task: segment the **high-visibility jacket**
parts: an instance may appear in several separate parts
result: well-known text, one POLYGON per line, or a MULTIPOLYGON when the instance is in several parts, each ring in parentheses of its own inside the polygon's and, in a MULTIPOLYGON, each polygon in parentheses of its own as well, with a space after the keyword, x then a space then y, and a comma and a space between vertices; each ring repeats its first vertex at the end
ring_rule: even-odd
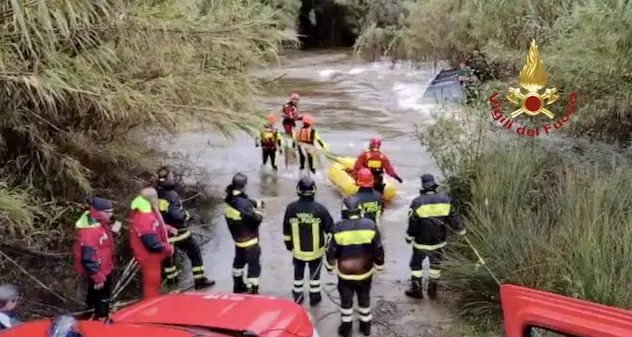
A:
POLYGON ((266 125, 258 134, 255 140, 256 144, 260 146, 265 149, 274 149, 279 148, 283 146, 283 138, 281 134, 275 127, 270 125, 266 125))
POLYGON ((381 215, 384 202, 380 193, 369 187, 360 187, 357 193, 350 197, 357 197, 360 201, 360 205, 363 211, 364 217, 373 220, 379 227, 379 220, 381 215))
POLYGON ((242 191, 238 190, 229 190, 223 203, 224 215, 230 232, 234 240, 237 247, 245 248, 259 244, 259 227, 263 219, 262 215, 257 209, 262 207, 261 202, 250 198, 242 191))
POLYGON ((164 259, 172 254, 172 247, 168 241, 167 228, 158 210, 155 210, 148 201, 141 196, 137 196, 132 202, 130 207, 132 212, 130 222, 130 245, 135 259, 140 263, 148 262, 161 263, 164 259))
POLYGON ((89 276, 97 284, 103 283, 114 268, 114 237, 113 233, 108 225, 103 225, 95 219, 91 217, 89 211, 85 211, 75 224, 76 228, 76 239, 73 248, 73 257, 74 267, 80 274, 89 276))
POLYGON ((405 237, 408 243, 412 243, 414 248, 421 250, 430 251, 440 249, 446 246, 447 234, 448 230, 452 230, 461 235, 466 233, 463 223, 454 210, 450 197, 442 193, 429 193, 422 190, 421 194, 412 201, 408 210, 409 222, 405 237))
POLYGON ((289 204, 286 209, 283 224, 283 237, 287 248, 292 251, 293 257, 299 260, 306 261, 311 261, 323 256, 325 251, 326 235, 331 232, 334 223, 329 211, 321 204, 315 201, 313 197, 301 197, 300 199, 289 204))
POLYGON ((370 219, 364 218, 359 215, 352 215, 348 219, 344 219, 334 225, 331 238, 327 250, 325 267, 329 270, 333 270, 334 266, 337 266, 337 273, 340 278, 348 280, 364 280, 369 278, 377 271, 384 269, 384 251, 377 225, 370 219))
POLYGON ((321 146, 323 150, 328 151, 328 145, 321 140, 320 136, 318 131, 311 127, 303 127, 295 132, 294 140, 300 144, 301 143, 313 145, 316 143, 321 146))

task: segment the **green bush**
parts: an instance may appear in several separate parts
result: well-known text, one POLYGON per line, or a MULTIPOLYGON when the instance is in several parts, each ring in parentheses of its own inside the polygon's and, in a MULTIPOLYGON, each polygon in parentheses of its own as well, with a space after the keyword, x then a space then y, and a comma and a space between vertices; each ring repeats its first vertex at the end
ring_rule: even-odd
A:
POLYGON ((467 60, 480 72, 481 76, 516 82, 518 72, 524 63, 530 40, 535 38, 540 48, 550 86, 556 87, 563 92, 575 91, 578 95, 578 117, 572 120, 570 132, 577 135, 587 135, 602 140, 625 145, 631 139, 632 133, 630 93, 632 89, 632 62, 629 56, 632 45, 632 7, 625 1, 599 0, 520 0, 516 1, 494 0, 463 1, 458 0, 408 0, 406 4, 406 15, 396 27, 389 28, 387 33, 369 25, 356 44, 356 49, 363 53, 377 49, 397 59, 427 60, 432 59, 444 59, 456 62, 467 60))
MULTIPOLYGON (((65 253, 59 254, 50 250, 69 250, 68 240, 72 238, 71 221, 81 209, 80 201, 89 193, 97 193, 119 200, 118 206, 124 210, 130 196, 150 179, 158 164, 168 158, 151 144, 150 137, 166 136, 201 125, 213 132, 230 133, 239 129, 248 130, 260 121, 252 96, 258 92, 260 84, 249 76, 250 69, 277 59, 281 41, 296 39, 284 31, 283 16, 275 9, 257 0, 155 0, 123 1, 52 0, 48 1, 10 1, 0 8, 0 104, 0 160, 3 164, 0 173, 0 213, 2 217, 0 249, 11 254, 19 264, 29 266, 29 272, 57 289, 77 289, 69 275, 73 275, 65 253), (47 258, 58 257, 50 261, 33 263, 34 257, 47 258)), ((3 279, 27 280, 13 264, 5 263, 0 270, 3 279)), ((31 298, 39 298, 33 289, 28 289, 31 298)))
POLYGON ((513 283, 625 308, 632 308, 632 288, 628 280, 632 277, 632 268, 628 262, 632 249, 629 243, 632 238, 632 169, 626 153, 615 151, 608 145, 562 138, 558 139, 522 137, 511 133, 489 129, 488 113, 479 107, 462 111, 467 117, 458 121, 448 116, 424 132, 423 142, 433 154, 448 177, 448 182, 467 219, 468 239, 483 258, 495 277, 481 266, 473 250, 463 241, 456 240, 449 250, 444 272, 447 285, 459 295, 461 313, 475 322, 494 329, 500 326, 499 289, 494 277, 503 283, 513 283))

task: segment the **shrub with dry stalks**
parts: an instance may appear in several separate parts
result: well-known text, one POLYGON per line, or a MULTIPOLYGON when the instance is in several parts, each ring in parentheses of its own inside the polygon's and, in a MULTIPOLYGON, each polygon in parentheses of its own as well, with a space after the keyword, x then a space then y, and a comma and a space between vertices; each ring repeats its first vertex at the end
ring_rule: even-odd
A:
POLYGON ((280 41, 295 39, 284 32, 278 10, 257 0, 236 1, 232 0, 145 0, 135 1, 113 0, 51 0, 47 1, 3 1, 0 7, 0 115, 0 160, 3 164, 0 173, 0 213, 7 219, 0 228, 1 278, 29 284, 19 267, 28 266, 28 271, 51 287, 38 297, 31 288, 26 298, 52 299, 46 304, 32 305, 33 312, 49 313, 51 307, 68 307, 78 301, 58 299, 75 297, 62 291, 75 288, 67 253, 72 232, 70 223, 83 206, 72 201, 82 201, 87 193, 98 193, 120 200, 119 206, 124 210, 130 195, 151 176, 163 154, 144 137, 172 133, 199 125, 227 134, 240 129, 248 129, 257 122, 253 97, 260 85, 248 76, 249 69, 277 58, 280 41), (58 296, 45 296, 53 293, 63 293, 58 296))

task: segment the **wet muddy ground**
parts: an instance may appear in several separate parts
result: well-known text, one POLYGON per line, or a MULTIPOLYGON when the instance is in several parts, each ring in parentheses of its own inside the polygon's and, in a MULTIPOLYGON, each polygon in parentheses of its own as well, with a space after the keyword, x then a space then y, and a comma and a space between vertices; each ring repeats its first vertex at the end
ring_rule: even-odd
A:
MULTIPOLYGON (((431 122, 436 118, 437 108, 435 99, 422 98, 426 88, 438 70, 430 68, 415 69, 406 64, 392 68, 390 62, 370 63, 351 59, 344 54, 322 52, 318 53, 300 53, 287 59, 282 67, 260 71, 257 75, 272 78, 285 74, 261 101, 267 110, 278 111, 290 92, 301 93, 300 111, 312 115, 323 140, 328 143, 333 153, 355 156, 365 148, 370 137, 380 135, 384 137, 383 148, 405 183, 398 185, 398 194, 385 213, 381 222, 381 230, 386 250, 387 263, 385 271, 375 276, 373 284, 373 300, 375 325, 373 336, 425 337, 442 336, 454 318, 448 294, 438 301, 407 299, 403 291, 408 287, 410 247, 405 243, 404 234, 407 223, 407 207, 413 197, 418 194, 421 173, 440 174, 432 158, 424 151, 416 137, 416 125, 431 122)), ((234 173, 243 172, 249 176, 248 194, 267 201, 264 222, 261 227, 262 262, 261 293, 291 298, 292 266, 290 253, 286 251, 282 239, 282 217, 287 204, 296 199, 295 187, 299 176, 297 164, 285 167, 283 157, 279 161, 280 172, 275 176, 268 168, 260 168, 260 152, 249 135, 242 134, 229 141, 213 134, 188 133, 177 138, 171 148, 185 153, 200 166, 213 173, 214 183, 220 189, 226 185, 234 173)), ((207 274, 218 282, 215 291, 232 291, 231 265, 233 254, 233 243, 223 219, 218 218, 211 241, 205 249, 207 274)), ((338 322, 336 277, 323 271, 323 279, 328 297, 316 308, 309 309, 322 336, 335 336, 338 322)), ((318 188, 317 199, 328 207, 336 221, 340 218, 340 195, 326 178, 326 161, 321 166, 315 178, 318 188)))

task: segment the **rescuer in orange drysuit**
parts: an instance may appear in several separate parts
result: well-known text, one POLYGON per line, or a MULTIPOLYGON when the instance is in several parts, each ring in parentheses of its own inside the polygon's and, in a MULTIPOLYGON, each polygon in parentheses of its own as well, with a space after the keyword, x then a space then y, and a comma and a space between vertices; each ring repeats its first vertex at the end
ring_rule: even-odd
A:
POLYGON ((380 150, 381 144, 381 138, 377 137, 370 138, 369 149, 364 151, 357 158, 353 170, 356 174, 363 167, 368 168, 374 174, 374 186, 376 191, 383 194, 385 185, 383 181, 384 177, 384 172, 395 179, 400 183, 404 182, 396 173, 389 160, 387 155, 380 150))
POLYGON ((282 121, 283 126, 286 134, 291 136, 297 120, 302 120, 303 117, 298 115, 298 107, 297 107, 299 100, 299 95, 296 93, 292 93, 290 96, 290 100, 282 106, 282 112, 284 117, 282 121))
POLYGON ((268 123, 263 128, 257 136, 255 140, 255 146, 257 147, 261 146, 262 150, 262 163, 265 167, 269 158, 273 171, 278 171, 276 152, 282 153, 283 138, 275 126, 276 121, 276 117, 274 113, 267 114, 268 123))
POLYGON ((158 196, 157 191, 153 188, 146 188, 141 191, 141 195, 137 196, 132 202, 130 207, 132 212, 130 222, 130 244, 134 257, 140 266, 142 277, 143 298, 152 298, 160 295, 161 275, 161 269, 163 261, 174 253, 174 248, 168 241, 168 234, 177 235, 177 229, 165 224, 158 208, 158 196))
POLYGON ((322 141, 318 131, 312 127, 313 121, 312 116, 303 116, 303 124, 302 128, 296 131, 294 139, 296 146, 296 142, 300 146, 298 147, 300 170, 305 170, 305 162, 307 158, 309 169, 314 175, 316 173, 315 168, 314 155, 309 152, 314 149, 305 149, 301 147, 301 144, 309 145, 313 147, 315 143, 318 143, 322 149, 326 152, 328 151, 328 145, 322 141))

